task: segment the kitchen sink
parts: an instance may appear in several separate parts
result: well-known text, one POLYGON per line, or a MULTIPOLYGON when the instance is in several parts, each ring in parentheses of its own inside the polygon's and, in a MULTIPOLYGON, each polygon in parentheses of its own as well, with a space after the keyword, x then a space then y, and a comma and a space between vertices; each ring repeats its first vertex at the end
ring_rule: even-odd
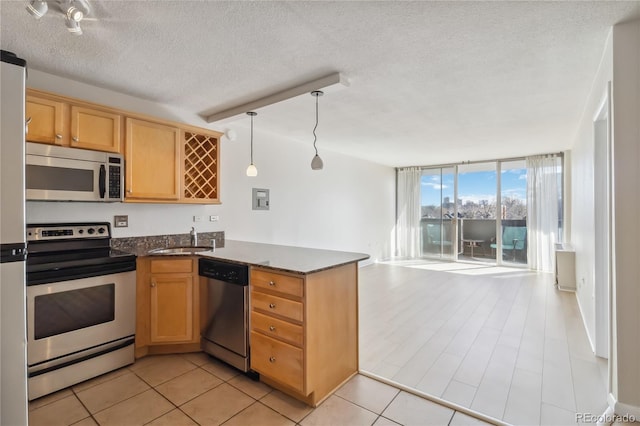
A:
POLYGON ((149 251, 148 254, 192 254, 200 252, 213 250, 211 246, 179 246, 177 247, 158 248, 149 251))

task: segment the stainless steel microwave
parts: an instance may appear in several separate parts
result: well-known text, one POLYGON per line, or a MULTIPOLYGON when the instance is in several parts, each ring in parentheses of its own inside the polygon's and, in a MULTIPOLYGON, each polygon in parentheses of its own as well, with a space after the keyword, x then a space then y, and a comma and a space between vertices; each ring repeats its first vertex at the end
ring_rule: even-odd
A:
POLYGON ((124 160, 121 154, 110 153, 26 142, 26 200, 64 201, 113 202, 123 201, 124 195, 124 160))

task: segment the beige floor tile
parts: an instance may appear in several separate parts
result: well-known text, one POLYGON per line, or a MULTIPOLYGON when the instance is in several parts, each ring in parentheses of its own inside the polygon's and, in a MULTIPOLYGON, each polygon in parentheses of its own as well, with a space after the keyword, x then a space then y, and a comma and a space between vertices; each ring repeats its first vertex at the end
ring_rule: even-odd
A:
POLYGON ((151 426, 198 426, 196 422, 195 422, 184 413, 178 409, 175 409, 164 415, 147 424, 151 426))
POLYGON ((67 397, 73 395, 72 389, 67 388, 39 398, 29 402, 28 406, 28 410, 31 411, 51 403, 67 397))
POLYGON ((202 368, 208 371, 218 377, 224 381, 227 381, 240 374, 240 372, 224 363, 213 358, 210 358, 206 363, 201 365, 201 369, 202 368))
POLYGON ((242 392, 225 383, 192 400, 180 407, 186 414, 198 423, 202 425, 218 425, 226 421, 256 401, 242 392))
POLYGON ((151 386, 156 386, 196 368, 196 365, 179 356, 174 356, 160 358, 155 362, 142 368, 134 370, 136 374, 151 386))
POLYGON ((379 414, 385 409, 395 396, 399 393, 398 389, 365 376, 358 374, 352 378, 335 393, 337 395, 364 408, 379 414))
POLYGON ((78 422, 72 424, 71 426, 98 426, 98 425, 95 420, 91 417, 88 417, 78 422))
POLYGON ((304 426, 346 425, 355 426, 357 425, 370 426, 376 421, 378 415, 372 412, 343 399, 334 395, 332 395, 299 423, 304 426))
POLYGON ((444 399, 460 405, 464 407, 470 407, 473 400, 477 391, 477 387, 473 386, 453 380, 452 380, 443 394, 442 397, 444 399))
POLYGON ((394 421, 404 425, 444 425, 448 424, 454 414, 453 410, 406 392, 401 392, 385 410, 382 415, 394 421))
POLYGON ((307 405, 279 391, 275 390, 261 399, 260 402, 273 409, 279 413, 292 420, 297 423, 310 413, 314 409, 307 405))
POLYGON ((72 388, 76 393, 90 388, 97 385, 114 379, 121 376, 132 372, 126 367, 124 367, 119 369, 99 376, 85 381, 73 386, 72 388))
POLYGON ((398 423, 394 422, 393 421, 382 416, 379 416, 377 420, 374 422, 373 426, 395 426, 399 425, 398 423))
POLYGON ((271 387, 261 382, 253 380, 241 374, 228 381, 228 385, 229 384, 242 391, 255 399, 260 399, 266 395, 273 390, 271 387))
POLYGON ((489 425, 492 423, 488 423, 474 417, 468 415, 461 412, 456 411, 454 415, 449 424, 449 426, 464 426, 485 425, 489 425))
POLYGON ((168 359, 177 358, 181 355, 176 355, 170 354, 172 355, 150 355, 137 359, 136 359, 135 363, 127 367, 132 371, 136 371, 147 367, 156 363, 165 361, 168 359))
POLYGON ((84 408, 79 400, 75 396, 71 395, 36 409, 29 413, 29 426, 38 426, 42 425, 53 426, 62 425, 66 426, 79 421, 89 416, 89 412, 84 408))
POLYGON ((89 388, 83 391, 76 393, 78 397, 91 413, 94 414, 113 405, 143 392, 149 389, 149 386, 133 373, 129 373, 114 379, 89 388))
POLYGON ((223 383, 220 379, 208 372, 200 368, 196 368, 187 372, 182 375, 172 379, 157 386, 155 389, 177 406, 179 406, 213 388, 223 383))
POLYGON ((200 366, 209 362, 210 358, 210 357, 207 353, 203 352, 192 352, 194 353, 189 353, 181 354, 182 357, 187 360, 195 364, 196 365, 200 366))
POLYGON ((256 402, 233 417, 228 421, 223 424, 226 426, 245 426, 249 425, 272 426, 294 426, 295 423, 273 410, 258 402, 256 402))
POLYGON ((576 417, 574 412, 557 407, 546 403, 542 403, 541 408, 541 417, 540 424, 543 425, 566 426, 577 425, 576 417))
POLYGON ((94 417, 101 426, 107 426, 111 425, 118 426, 126 425, 128 426, 143 425, 159 417, 175 408, 174 406, 154 390, 151 389, 95 414, 94 417))

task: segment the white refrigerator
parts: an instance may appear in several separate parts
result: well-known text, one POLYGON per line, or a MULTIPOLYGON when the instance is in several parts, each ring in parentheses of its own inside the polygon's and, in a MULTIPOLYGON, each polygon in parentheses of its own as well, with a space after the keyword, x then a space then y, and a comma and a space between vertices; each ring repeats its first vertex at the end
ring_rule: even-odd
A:
POLYGON ((25 183, 24 179, 25 141, 25 94, 26 62, 15 55, 1 50, 0 89, 0 383, 0 426, 20 426, 28 424, 26 337, 26 299, 25 266, 26 249, 25 238, 25 183))

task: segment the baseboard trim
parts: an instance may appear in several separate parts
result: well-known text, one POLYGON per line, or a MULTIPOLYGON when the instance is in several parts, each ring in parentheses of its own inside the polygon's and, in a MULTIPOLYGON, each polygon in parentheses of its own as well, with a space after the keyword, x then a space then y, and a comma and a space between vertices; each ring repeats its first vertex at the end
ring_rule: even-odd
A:
POLYGON ((589 332, 589 330, 580 301, 577 291, 576 290, 575 295, 580 314, 590 346, 593 353, 595 354, 595 345, 589 332))
POLYGON ((640 421, 640 407, 632 405, 619 402, 614 396, 613 394, 609 393, 607 400, 610 409, 613 410, 613 417, 618 416, 623 418, 618 421, 621 422, 628 422, 633 421, 637 422, 640 421), (630 419, 633 417, 633 420, 630 419))

